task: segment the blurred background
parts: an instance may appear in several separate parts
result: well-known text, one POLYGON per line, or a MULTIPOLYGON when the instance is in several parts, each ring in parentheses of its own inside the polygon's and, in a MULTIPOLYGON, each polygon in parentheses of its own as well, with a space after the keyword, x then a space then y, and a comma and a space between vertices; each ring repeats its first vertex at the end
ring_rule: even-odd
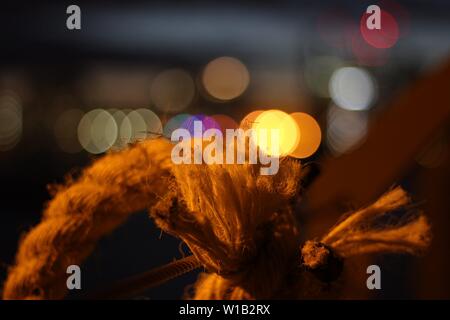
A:
MULTIPOLYGON (((134 141, 160 135, 169 137, 171 131, 193 115, 206 115, 230 127, 238 126, 253 111, 270 109, 309 114, 320 128, 311 139, 321 144, 309 153, 298 156, 308 162, 349 156, 364 144, 372 121, 388 110, 390 101, 425 74, 447 61, 450 51, 450 2, 443 0, 419 1, 349 1, 238 1, 208 2, 165 1, 157 2, 83 1, 54 3, 45 1, 2 3, 0 13, 0 172, 1 190, 0 213, 0 282, 5 279, 8 266, 12 263, 20 236, 39 221, 41 212, 49 198, 47 184, 62 183, 68 173, 76 174, 82 167, 109 150, 118 150, 134 141), (382 19, 388 23, 381 38, 372 36, 361 22, 364 11, 370 4, 378 4, 383 11, 382 19), (81 30, 68 30, 66 8, 75 3, 81 8, 81 30)), ((449 125, 439 127, 416 154, 397 182, 406 188, 429 215, 436 231, 433 247, 424 259, 384 256, 377 261, 383 271, 383 290, 369 296, 375 298, 450 298, 449 256, 450 203, 448 196, 450 186, 449 125)), ((89 290, 179 258, 188 251, 179 241, 159 232, 144 212, 133 216, 109 237, 101 240, 97 249, 82 268, 82 288, 89 290)), ((141 298, 160 299, 182 297, 184 288, 197 278, 193 273, 145 293, 141 298)), ((433 117, 434 108, 450 108, 430 100, 428 105, 423 105, 423 117, 433 117)), ((370 295, 362 289, 348 288, 343 298, 366 298, 370 295)), ((378 156, 385 159, 393 156, 394 150, 388 150, 378 156)), ((403 123, 398 121, 398 132, 404 129, 403 123)))

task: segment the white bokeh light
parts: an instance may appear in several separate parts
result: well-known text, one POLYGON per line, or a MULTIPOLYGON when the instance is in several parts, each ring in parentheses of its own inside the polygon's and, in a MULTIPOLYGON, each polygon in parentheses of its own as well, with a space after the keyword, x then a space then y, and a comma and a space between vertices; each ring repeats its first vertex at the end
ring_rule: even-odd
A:
POLYGON ((108 150, 116 141, 118 132, 118 128, 115 119, 108 111, 101 109, 94 109, 83 116, 78 125, 78 136, 80 144, 87 151, 94 154, 102 153, 108 150))
POLYGON ((332 75, 329 84, 329 89, 330 95, 335 104, 343 109, 356 111, 357 110, 367 110, 372 106, 376 96, 376 86, 375 81, 368 72, 363 69, 355 67, 344 67, 335 71, 332 75))

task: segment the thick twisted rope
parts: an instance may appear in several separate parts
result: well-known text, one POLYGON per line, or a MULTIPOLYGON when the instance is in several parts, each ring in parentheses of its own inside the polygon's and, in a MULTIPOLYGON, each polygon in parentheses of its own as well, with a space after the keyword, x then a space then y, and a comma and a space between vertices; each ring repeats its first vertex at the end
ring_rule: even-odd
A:
POLYGON ((171 165, 170 156, 171 144, 163 140, 150 140, 134 146, 120 153, 108 154, 83 171, 80 178, 63 186, 61 186, 43 214, 42 221, 23 238, 20 244, 15 265, 11 267, 3 289, 3 299, 56 299, 64 297, 66 290, 66 267, 72 264, 80 264, 92 252, 98 239, 109 233, 123 222, 129 214, 152 206, 167 191, 169 171, 171 165))
MULTIPOLYGON (((328 260, 335 255, 342 257, 365 253, 384 252, 420 253, 428 246, 430 237, 429 225, 422 215, 412 216, 406 221, 379 223, 379 219, 410 202, 405 192, 399 188, 390 191, 374 204, 347 216, 319 241, 304 245, 300 259, 299 226, 292 207, 300 193, 301 168, 298 162, 287 159, 281 160, 279 172, 273 176, 261 176, 258 165, 172 165, 170 158, 171 143, 158 139, 144 142, 119 153, 107 155, 85 170, 79 179, 60 188, 44 213, 41 223, 29 232, 20 243, 15 265, 11 268, 4 288, 3 297, 7 299, 30 299, 63 298, 66 292, 65 272, 68 265, 79 264, 90 254, 99 238, 107 234, 123 222, 130 213, 149 207, 151 215, 163 230, 180 238, 188 245, 195 257, 211 274, 201 276, 195 287, 194 298, 246 299, 250 298, 299 297, 297 290, 288 291, 297 280, 300 261, 308 268, 316 270, 326 265, 328 260)), ((178 273, 175 267, 175 274, 163 269, 149 275, 152 283, 178 273)), ((124 289, 134 290, 132 286, 124 289)))

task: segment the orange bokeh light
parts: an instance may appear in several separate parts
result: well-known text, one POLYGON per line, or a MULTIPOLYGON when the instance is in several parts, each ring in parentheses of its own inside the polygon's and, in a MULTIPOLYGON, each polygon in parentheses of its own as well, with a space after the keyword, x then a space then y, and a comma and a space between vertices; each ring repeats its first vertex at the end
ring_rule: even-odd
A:
POLYGON ((301 133, 299 141, 295 150, 290 153, 290 156, 297 158, 306 158, 310 156, 316 152, 320 145, 321 141, 321 130, 319 125, 315 119, 311 115, 304 113, 298 112, 290 114, 292 118, 296 123, 301 133))

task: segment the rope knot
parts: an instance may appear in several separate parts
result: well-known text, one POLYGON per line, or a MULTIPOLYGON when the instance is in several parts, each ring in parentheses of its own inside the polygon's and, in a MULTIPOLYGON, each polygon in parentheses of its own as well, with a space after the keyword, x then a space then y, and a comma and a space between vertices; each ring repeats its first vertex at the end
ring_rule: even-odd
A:
POLYGON ((324 282, 331 282, 337 279, 341 274, 343 267, 343 263, 342 258, 337 255, 330 247, 321 242, 308 240, 301 248, 301 258, 302 266, 316 276, 320 280, 324 282))

